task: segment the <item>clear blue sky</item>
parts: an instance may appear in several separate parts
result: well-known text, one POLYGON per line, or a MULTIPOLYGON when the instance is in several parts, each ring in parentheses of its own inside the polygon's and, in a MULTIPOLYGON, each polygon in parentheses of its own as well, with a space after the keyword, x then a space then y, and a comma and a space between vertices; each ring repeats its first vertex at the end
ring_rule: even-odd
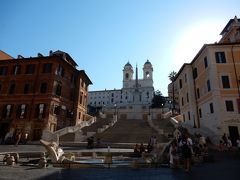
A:
POLYGON ((142 76, 142 68, 145 61, 149 59, 153 66, 154 70, 154 84, 155 90, 159 90, 165 95, 167 95, 167 86, 169 83, 168 74, 173 70, 177 72, 183 63, 190 62, 204 43, 213 43, 219 40, 219 35, 221 31, 230 19, 236 15, 240 17, 240 0, 175 0, 173 1, 153 0, 42 0, 0 0, 0 49, 16 58, 19 53, 25 57, 36 56, 38 52, 48 56, 49 50, 61 50, 69 53, 79 66, 78 69, 84 69, 94 84, 90 86, 90 90, 117 89, 122 88, 122 70, 124 65, 129 61, 134 66, 138 63, 140 79, 142 76))

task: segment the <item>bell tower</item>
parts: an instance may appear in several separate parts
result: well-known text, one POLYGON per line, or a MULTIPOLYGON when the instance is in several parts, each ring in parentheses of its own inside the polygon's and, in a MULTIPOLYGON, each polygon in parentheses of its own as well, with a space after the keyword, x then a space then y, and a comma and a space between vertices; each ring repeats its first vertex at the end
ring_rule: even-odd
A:
POLYGON ((152 65, 149 60, 147 60, 144 65, 143 70, 143 76, 144 80, 152 80, 153 69, 152 65))
POLYGON ((132 65, 128 62, 124 67, 123 72, 123 88, 129 88, 130 82, 132 81, 133 77, 133 69, 132 65))

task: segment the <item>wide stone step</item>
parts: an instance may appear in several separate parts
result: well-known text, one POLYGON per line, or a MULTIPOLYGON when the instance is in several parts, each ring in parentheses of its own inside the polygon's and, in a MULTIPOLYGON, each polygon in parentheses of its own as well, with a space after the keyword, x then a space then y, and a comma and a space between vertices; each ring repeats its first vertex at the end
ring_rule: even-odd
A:
POLYGON ((100 138, 102 142, 108 143, 106 142, 113 143, 113 142, 120 143, 128 142, 131 143, 148 143, 149 139, 152 135, 155 135, 159 141, 160 142, 165 142, 169 139, 162 135, 158 135, 156 131, 148 125, 147 121, 143 120, 125 120, 119 119, 117 123, 112 127, 108 129, 102 133, 98 134, 95 135, 96 138, 100 138))
POLYGON ((90 126, 89 126, 82 128, 83 133, 86 134, 88 132, 97 132, 98 127, 99 128, 101 128, 105 125, 108 125, 111 121, 112 120, 108 119, 97 118, 96 122, 94 123, 90 126))
POLYGON ((75 133, 69 133, 67 134, 66 134, 62 136, 59 137, 59 140, 62 141, 74 141, 75 137, 75 133))

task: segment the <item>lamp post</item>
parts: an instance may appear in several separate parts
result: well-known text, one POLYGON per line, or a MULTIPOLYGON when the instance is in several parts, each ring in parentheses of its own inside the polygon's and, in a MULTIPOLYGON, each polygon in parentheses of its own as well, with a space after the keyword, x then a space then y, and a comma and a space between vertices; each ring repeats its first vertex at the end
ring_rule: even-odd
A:
POLYGON ((170 108, 172 111, 173 112, 172 108, 173 110, 172 105, 172 101, 170 99, 169 104, 170 104, 170 108))
POLYGON ((148 114, 150 117, 150 102, 148 108, 149 112, 148 110, 148 114))
POLYGON ((163 117, 163 112, 164 104, 162 102, 161 106, 162 110, 161 117, 163 117))
POLYGON ((114 110, 115 108, 114 115, 116 115, 116 110, 117 106, 118 105, 114 104, 114 110))

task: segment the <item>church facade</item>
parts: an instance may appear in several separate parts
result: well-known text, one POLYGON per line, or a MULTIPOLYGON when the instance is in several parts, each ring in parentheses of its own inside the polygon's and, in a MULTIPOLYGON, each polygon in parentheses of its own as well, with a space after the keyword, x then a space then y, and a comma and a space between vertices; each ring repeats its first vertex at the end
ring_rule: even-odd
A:
POLYGON ((123 107, 135 105, 142 106, 149 106, 152 100, 154 91, 153 82, 153 68, 151 63, 148 59, 144 65, 142 70, 143 72, 143 78, 141 79, 138 78, 138 68, 136 67, 134 73, 134 70, 132 66, 129 62, 124 66, 123 71, 123 75, 122 88, 120 89, 107 90, 95 91, 89 91, 88 101, 88 105, 96 107, 109 108, 116 107, 123 107), (135 74, 135 79, 134 77, 135 74))

